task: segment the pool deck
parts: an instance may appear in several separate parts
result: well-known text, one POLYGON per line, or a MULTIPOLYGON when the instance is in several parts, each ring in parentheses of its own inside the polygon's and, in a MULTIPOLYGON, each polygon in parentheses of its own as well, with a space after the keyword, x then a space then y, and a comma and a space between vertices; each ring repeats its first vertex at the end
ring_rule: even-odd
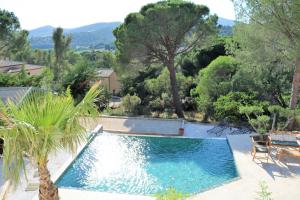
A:
POLYGON ((268 162, 264 159, 252 161, 252 157, 250 152, 251 146, 251 141, 248 135, 238 135, 234 136, 227 136, 230 146, 231 146, 235 161, 237 167, 240 175, 240 179, 208 191, 201 193, 189 198, 191 200, 203 200, 214 199, 231 200, 235 199, 252 200, 258 198, 257 192, 260 190, 259 183, 265 180, 274 200, 291 200, 300 199, 300 192, 299 188, 300 184, 300 166, 298 162, 293 159, 280 162, 275 158, 274 152, 272 152, 272 158, 268 162))
MULTIPOLYGON (((300 184, 300 166, 298 162, 293 159, 282 162, 279 162, 273 154, 272 158, 268 162, 265 160, 260 160, 252 161, 251 150, 251 141, 249 135, 228 135, 227 137, 233 153, 236 165, 240 175, 240 179, 231 182, 202 193, 197 194, 189 198, 191 200, 209 200, 213 199, 232 200, 237 199, 252 200, 257 198, 257 193, 259 190, 259 183, 264 180, 267 184, 274 200, 291 200, 300 199, 300 192, 299 188, 300 184)), ((95 192, 67 189, 59 189, 60 199, 63 200, 93 200, 97 199, 112 200, 147 200, 154 199, 156 198, 144 196, 95 192)), ((206 132, 215 125, 208 125, 193 123, 188 123, 185 127, 185 137, 204 138, 211 138, 212 136, 206 132)), ((52 177, 57 176, 57 172, 61 170, 60 168, 70 159, 71 155, 62 151, 56 154, 51 156, 49 163, 49 167, 52 177)), ((25 180, 23 176, 21 183, 17 188, 17 190, 9 194, 9 199, 16 200, 26 200, 37 199, 37 195, 38 191, 24 192, 25 180)))

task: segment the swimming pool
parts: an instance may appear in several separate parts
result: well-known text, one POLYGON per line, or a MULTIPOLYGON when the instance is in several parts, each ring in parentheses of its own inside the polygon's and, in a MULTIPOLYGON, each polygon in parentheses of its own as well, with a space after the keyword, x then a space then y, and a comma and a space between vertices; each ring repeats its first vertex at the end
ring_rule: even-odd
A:
POLYGON ((104 133, 96 136, 86 148, 81 153, 56 182, 58 187, 107 192, 134 194, 152 195, 164 191, 168 188, 174 188, 178 191, 191 194, 203 191, 223 184, 238 177, 238 175, 230 148, 226 139, 200 139, 178 138, 135 136, 117 135, 108 133, 104 133))

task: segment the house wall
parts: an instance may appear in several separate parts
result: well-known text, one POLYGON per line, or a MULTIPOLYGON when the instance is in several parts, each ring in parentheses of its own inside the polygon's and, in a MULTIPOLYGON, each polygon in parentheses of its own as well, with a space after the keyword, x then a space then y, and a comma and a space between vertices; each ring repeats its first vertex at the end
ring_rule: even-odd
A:
POLYGON ((115 93, 115 94, 119 93, 121 89, 121 85, 119 81, 118 80, 117 76, 115 72, 114 72, 108 77, 101 77, 99 82, 101 83, 99 84, 107 88, 111 93, 115 93))
POLYGON ((107 77, 100 77, 100 80, 99 81, 101 86, 105 87, 106 89, 110 90, 109 85, 109 78, 107 77))
POLYGON ((121 88, 120 82, 118 80, 117 76, 115 72, 113 72, 110 77, 110 89, 113 94, 113 91, 115 91, 115 93, 119 93, 121 88))

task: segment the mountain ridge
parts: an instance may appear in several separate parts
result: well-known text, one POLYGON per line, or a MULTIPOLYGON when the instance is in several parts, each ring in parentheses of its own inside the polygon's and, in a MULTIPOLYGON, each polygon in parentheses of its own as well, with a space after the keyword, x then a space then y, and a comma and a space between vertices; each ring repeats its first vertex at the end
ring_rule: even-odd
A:
MULTIPOLYGON (((114 49, 114 41, 115 39, 113 34, 113 30, 121 24, 121 22, 98 22, 100 23, 95 23, 81 26, 73 28, 64 28, 64 33, 72 36, 71 47, 75 49, 81 50, 99 48, 110 49, 114 49)), ((46 25, 29 31, 29 39, 32 47, 39 49, 48 49, 53 48, 52 36, 53 30, 56 28, 50 25, 46 25)), ((235 24, 233 20, 222 18, 218 18, 218 24, 224 26, 226 29, 225 33, 224 30, 221 35, 231 34, 230 33, 231 27, 235 24)))
MULTIPOLYGON (((110 26, 117 26, 122 23, 120 22, 98 22, 100 23, 95 23, 81 26, 73 28, 64 28, 64 33, 67 34, 78 32, 96 31, 97 30, 103 28, 107 28, 110 26)), ((29 36, 30 38, 35 37, 41 37, 52 36, 53 30, 58 27, 55 27, 50 25, 46 25, 30 30, 29 31, 29 36)))

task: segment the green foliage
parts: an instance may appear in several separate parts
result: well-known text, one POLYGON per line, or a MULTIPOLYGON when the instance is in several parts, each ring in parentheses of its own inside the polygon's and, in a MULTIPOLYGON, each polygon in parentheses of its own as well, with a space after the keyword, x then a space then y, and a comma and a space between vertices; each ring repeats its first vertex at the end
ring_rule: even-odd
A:
POLYGON ((99 107, 102 108, 107 108, 109 105, 109 101, 110 101, 112 97, 112 93, 106 88, 108 87, 102 87, 103 93, 102 91, 103 95, 103 99, 99 107))
POLYGON ((175 68, 175 60, 176 56, 187 52, 191 50, 197 45, 199 45, 215 30, 217 18, 216 16, 209 16, 209 10, 206 6, 198 5, 185 1, 159 1, 159 2, 146 5, 142 7, 139 13, 130 13, 125 19, 124 23, 114 30, 114 34, 116 38, 117 56, 122 63, 130 63, 138 61, 149 66, 149 64, 158 62, 167 67, 170 73, 170 78, 172 90, 171 91, 176 114, 180 118, 184 118, 180 98, 178 92, 175 68))
MULTIPOLYGON (((293 78, 288 79, 288 85, 291 89, 289 108, 295 111, 297 107, 298 99, 300 68, 300 24, 298 23, 300 20, 300 5, 298 0, 285 1, 269 0, 233 0, 237 13, 237 18, 240 23, 236 27, 234 31, 234 37, 238 44, 239 48, 235 48, 235 53, 241 62, 252 67, 252 72, 256 65, 262 68, 266 67, 270 69, 275 68, 284 69, 291 72, 293 78)), ((267 94, 273 99, 279 102, 282 107, 287 107, 287 103, 281 101, 283 100, 282 96, 286 96, 287 90, 282 90, 280 83, 284 78, 279 77, 279 79, 275 81, 274 87, 266 87, 267 94), (272 93, 271 88, 274 89, 272 93)), ((294 115, 289 116, 289 129, 293 129, 294 119, 294 115)))
POLYGON ((91 66, 92 65, 96 68, 112 68, 116 67, 117 63, 115 55, 112 52, 108 51, 85 51, 87 52, 83 52, 80 54, 83 58, 84 59, 90 62, 91 66))
POLYGON ((4 10, 0 9, 0 39, 2 39, 6 37, 8 37, 8 35, 20 28, 20 24, 18 18, 13 14, 15 13, 4 10))
POLYGON ((141 100, 138 96, 134 95, 132 96, 128 94, 127 96, 126 94, 126 96, 122 98, 122 104, 124 107, 125 111, 129 113, 130 114, 137 114, 138 112, 139 105, 141 104, 141 100))
POLYGON ((27 45, 28 45, 28 39, 27 41, 28 32, 20 29, 20 24, 18 19, 14 14, 14 13, 4 10, 0 9, 0 57, 8 57, 12 54, 17 52, 21 50, 27 45))
POLYGON ((157 200, 183 200, 190 196, 191 195, 181 193, 176 191, 174 188, 171 188, 167 189, 164 193, 160 193, 156 195, 155 196, 157 200))
POLYGON ((114 116, 127 116, 127 113, 125 112, 123 107, 119 107, 119 108, 112 109, 108 107, 107 107, 103 110, 103 114, 114 116))
POLYGON ((271 47, 273 49, 279 48, 284 49, 293 55, 299 58, 300 41, 300 24, 298 23, 300 20, 300 5, 298 0, 284 1, 271 0, 267 1, 263 0, 234 0, 234 2, 238 16, 239 21, 248 22, 255 25, 258 25, 258 30, 256 35, 264 33, 264 43, 272 42, 272 45, 266 45, 267 48, 271 47))
MULTIPOLYGON (((161 72, 159 76, 157 78, 149 79, 145 81, 145 87, 148 92, 152 95, 158 97, 163 93, 167 93, 170 97, 171 95, 171 84, 169 78, 169 72, 165 67, 161 72)), ((181 73, 176 73, 177 82, 177 86, 179 91, 179 95, 182 97, 188 95, 189 89, 193 83, 193 81, 191 77, 186 77, 181 73)))
POLYGON ((292 110, 288 108, 284 108, 278 105, 273 105, 268 107, 268 111, 271 113, 272 117, 272 130, 276 129, 280 130, 284 130, 288 124, 287 122, 289 118, 289 115, 290 117, 292 113, 293 114, 292 110))
POLYGON ((127 70, 127 72, 120 69, 119 68, 117 72, 121 75, 120 80, 122 84, 121 93, 121 95, 126 96, 124 95, 128 94, 132 95, 135 94, 141 98, 142 99, 142 103, 145 104, 144 102, 148 96, 149 94, 147 90, 145 89, 145 85, 148 79, 152 79, 157 77, 159 75, 160 71, 160 67, 152 65, 142 70, 136 70, 138 69, 132 70, 127 70))
POLYGON ((270 200, 274 199, 272 198, 272 194, 273 193, 269 192, 268 187, 265 181, 264 181, 259 184, 260 188, 260 191, 257 192, 258 196, 256 199, 257 200, 270 200))
POLYGON ((20 72, 16 73, 0 73, 0 86, 3 87, 8 87, 12 86, 19 87, 28 87, 32 86, 37 87, 43 87, 43 89, 45 85, 43 84, 51 84, 51 78, 48 77, 50 76, 47 72, 46 73, 47 69, 40 75, 33 76, 29 76, 23 68, 20 72))
POLYGON ((264 102, 254 101, 255 105, 248 105, 240 106, 239 108, 239 112, 247 117, 248 121, 252 127, 256 130, 256 132, 263 134, 267 132, 269 129, 276 130, 283 130, 287 127, 288 123, 289 116, 293 113, 291 109, 287 108, 284 108, 278 105, 269 105, 269 103, 268 102, 264 102))
MULTIPOLYGON (((69 49, 71 41, 71 36, 65 36, 62 28, 58 28, 54 30, 52 38, 54 43, 55 61, 54 65, 52 66, 53 70, 54 77, 54 81, 58 83, 58 84, 61 83, 63 75, 64 74, 67 67, 66 56, 67 52, 69 49)), ((56 86, 59 87, 59 86, 60 85, 56 86)))
POLYGON ((262 105, 245 106, 241 106, 239 109, 239 112, 247 117, 249 123, 256 132, 260 134, 264 134, 269 130, 270 126, 269 121, 270 123, 270 118, 269 116, 264 114, 265 112, 264 106, 265 107, 269 104, 266 102, 264 102, 260 104, 262 105))
POLYGON ((218 120, 226 119, 226 121, 231 122, 239 122, 244 121, 246 120, 244 116, 239 111, 239 107, 247 105, 253 105, 257 102, 257 98, 256 95, 243 92, 229 92, 229 93, 225 95, 218 98, 216 102, 213 103, 214 109, 215 112, 214 117, 218 120))
POLYGON ((208 115, 213 115, 213 104, 220 96, 225 95, 231 91, 232 91, 232 85, 231 81, 238 68, 238 65, 234 58, 229 56, 220 56, 209 64, 206 68, 200 71, 198 78, 199 81, 194 91, 192 91, 192 96, 196 97, 197 102, 199 110, 204 112, 208 115))
POLYGON ((64 96, 38 90, 31 93, 18 105, 11 101, 5 106, 2 101, 0 104, 0 117, 6 125, 1 127, 0 132, 0 137, 4 139, 5 143, 4 149, 3 166, 6 178, 11 180, 16 186, 20 177, 20 171, 25 168, 25 154, 29 157, 33 165, 47 165, 49 155, 63 149, 74 152, 77 146, 86 139, 86 131, 81 125, 79 117, 84 116, 93 116, 98 115, 97 107, 94 103, 96 98, 99 94, 98 85, 94 85, 89 91, 81 102, 76 105, 72 97, 69 88, 64 96))
POLYGON ((225 56, 226 52, 225 48, 226 40, 225 38, 218 38, 217 40, 213 41, 209 41, 208 47, 202 48, 196 48, 192 51, 187 54, 188 55, 185 54, 179 58, 179 62, 178 63, 180 66, 182 73, 186 76, 197 76, 200 70, 206 67, 215 59, 220 56, 225 56))
POLYGON ((117 54, 122 61, 128 62, 136 58, 144 62, 148 62, 152 60, 158 60, 164 64, 170 59, 167 53, 170 49, 174 49, 170 52, 173 56, 190 49, 183 50, 181 47, 190 47, 187 43, 192 44, 200 39, 203 40, 209 33, 213 29, 211 25, 216 23, 216 18, 209 18, 209 10, 207 7, 184 1, 160 1, 162 2, 148 4, 141 8, 140 13, 132 13, 127 16, 124 23, 113 31, 116 39, 117 54), (191 37, 192 33, 195 37, 191 37))
MULTIPOLYGON (((144 86, 146 90, 147 94, 147 99, 149 103, 149 106, 152 111, 158 111, 162 112, 166 109, 173 109, 172 95, 171 90, 171 85, 169 77, 169 71, 165 68, 164 68, 158 77, 146 80, 145 79, 145 84, 144 86)), ((189 96, 189 92, 191 87, 192 87, 193 81, 192 77, 186 77, 181 73, 176 73, 177 82, 177 86, 180 97, 184 97, 189 96)))
POLYGON ((63 83, 65 88, 70 87, 70 88, 72 92, 72 96, 78 100, 81 100, 89 89, 90 87, 90 83, 96 80, 96 72, 94 67, 88 62, 84 60, 77 62, 75 66, 73 66, 70 70, 64 77, 64 81, 63 83))
POLYGON ((254 25, 239 24, 235 27, 233 39, 238 43, 238 47, 234 46, 231 51, 241 66, 239 70, 233 78, 233 86, 235 90, 250 91, 255 91, 260 94, 264 100, 275 102, 284 107, 286 107, 288 103, 283 97, 289 93, 294 68, 294 64, 288 55, 282 53, 281 49, 276 48, 269 46, 269 42, 264 41, 269 35, 265 32, 261 32, 260 26, 254 25))

